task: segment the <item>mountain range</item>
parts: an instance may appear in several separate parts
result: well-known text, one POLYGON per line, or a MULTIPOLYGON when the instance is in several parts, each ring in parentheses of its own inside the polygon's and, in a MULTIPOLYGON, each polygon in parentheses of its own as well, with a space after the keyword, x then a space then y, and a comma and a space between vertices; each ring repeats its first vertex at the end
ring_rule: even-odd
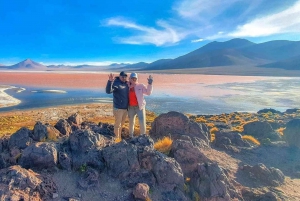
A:
POLYGON ((133 64, 129 64, 124 63, 118 64, 115 63, 107 66, 85 65, 70 66, 68 65, 52 65, 46 66, 33 61, 29 59, 27 59, 17 64, 10 66, 0 66, 1 69, 20 70, 39 70, 43 71, 48 70, 94 70, 98 71, 105 70, 136 70, 140 71, 159 70, 183 69, 215 67, 226 67, 231 66, 235 67, 242 66, 264 68, 279 68, 287 70, 300 70, 300 41, 277 40, 261 43, 254 43, 245 39, 238 39, 238 38, 223 42, 217 42, 215 41, 207 44, 200 48, 186 54, 173 59, 162 59, 152 62, 153 63, 140 62, 133 64))
POLYGON ((232 66, 252 66, 272 68, 280 68, 290 70, 300 70, 300 41, 289 41, 279 40, 256 44, 245 39, 233 39, 225 42, 212 42, 200 48, 182 56, 172 59, 162 59, 148 64, 146 63, 139 63, 126 66, 125 67, 129 68, 133 67, 142 70, 158 70, 175 69, 198 68, 209 67, 232 66))

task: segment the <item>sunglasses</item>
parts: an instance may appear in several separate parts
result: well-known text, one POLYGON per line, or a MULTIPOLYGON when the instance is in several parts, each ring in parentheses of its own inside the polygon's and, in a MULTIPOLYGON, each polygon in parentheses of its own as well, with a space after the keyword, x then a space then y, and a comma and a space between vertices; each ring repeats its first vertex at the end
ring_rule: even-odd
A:
POLYGON ((122 78, 127 78, 127 76, 119 76, 122 78))

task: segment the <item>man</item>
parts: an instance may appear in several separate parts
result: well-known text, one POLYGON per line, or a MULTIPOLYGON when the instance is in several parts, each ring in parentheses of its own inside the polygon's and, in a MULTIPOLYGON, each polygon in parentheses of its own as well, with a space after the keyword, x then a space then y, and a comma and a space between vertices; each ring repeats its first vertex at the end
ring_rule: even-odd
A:
POLYGON ((127 118, 127 113, 129 98, 129 87, 127 81, 127 75, 123 70, 118 77, 114 77, 114 75, 112 74, 108 75, 109 79, 106 86, 106 93, 109 94, 113 93, 113 113, 115 118, 114 131, 115 135, 117 139, 121 139, 121 134, 122 128, 125 122, 126 116, 127 118))

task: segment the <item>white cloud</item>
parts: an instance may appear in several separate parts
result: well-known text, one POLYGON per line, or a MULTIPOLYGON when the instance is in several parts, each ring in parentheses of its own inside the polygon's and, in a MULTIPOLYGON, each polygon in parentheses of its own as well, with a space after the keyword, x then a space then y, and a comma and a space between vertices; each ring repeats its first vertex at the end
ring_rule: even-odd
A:
POLYGON ((118 42, 122 43, 131 44, 153 44, 157 46, 161 46, 163 45, 176 43, 185 37, 186 33, 179 33, 175 28, 170 25, 165 21, 159 19, 156 23, 161 29, 154 28, 141 25, 135 23, 121 18, 112 18, 107 21, 106 25, 111 26, 120 26, 126 28, 135 30, 139 32, 139 33, 134 34, 133 36, 121 38, 117 38, 118 42))
POLYGON ((221 13, 229 7, 234 3, 241 0, 225 0, 227 1, 221 0, 183 0, 178 2, 173 8, 180 16, 184 18, 188 18, 193 20, 197 20, 197 21, 201 19, 205 21, 221 13))
POLYGON ((255 19, 243 25, 237 27, 237 30, 234 31, 228 34, 228 36, 235 37, 253 37, 266 36, 283 33, 300 33, 300 1, 298 1, 292 6, 281 12, 263 17, 255 19))
POLYGON ((205 40, 201 38, 199 39, 193 40, 190 42, 194 43, 201 42, 205 40))

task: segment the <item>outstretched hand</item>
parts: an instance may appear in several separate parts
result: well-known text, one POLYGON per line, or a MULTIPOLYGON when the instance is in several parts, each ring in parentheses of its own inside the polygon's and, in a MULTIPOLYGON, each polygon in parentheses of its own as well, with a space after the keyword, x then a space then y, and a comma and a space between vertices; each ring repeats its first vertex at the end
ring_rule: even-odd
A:
POLYGON ((109 81, 113 81, 114 79, 114 75, 111 73, 108 75, 109 81))
POLYGON ((149 78, 147 78, 148 82, 148 84, 152 85, 153 81, 153 79, 152 75, 149 75, 149 78))

